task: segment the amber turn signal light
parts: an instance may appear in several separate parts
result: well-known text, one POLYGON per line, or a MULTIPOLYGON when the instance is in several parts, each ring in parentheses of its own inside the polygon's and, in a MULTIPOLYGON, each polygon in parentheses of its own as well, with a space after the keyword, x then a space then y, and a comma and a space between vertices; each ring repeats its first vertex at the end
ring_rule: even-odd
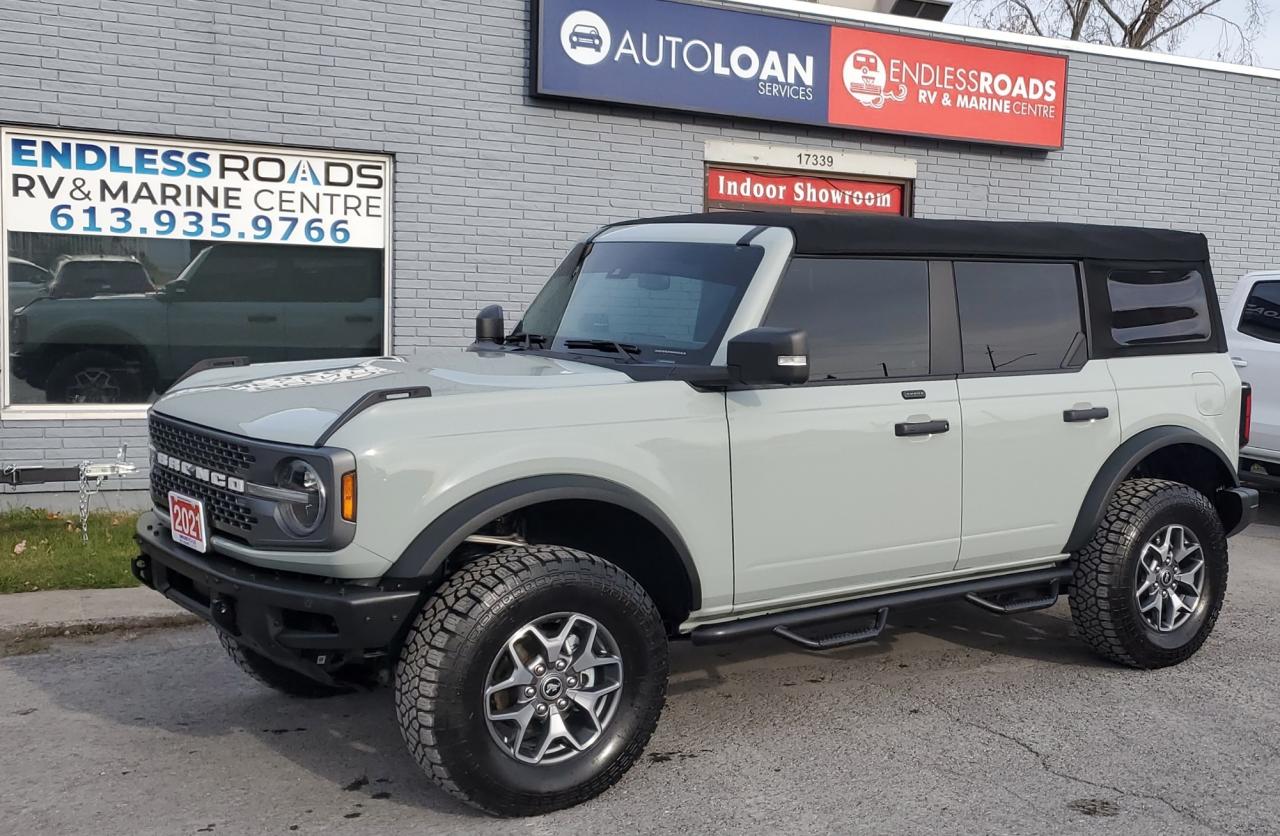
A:
POLYGON ((350 522, 354 522, 356 518, 356 474, 354 470, 343 474, 341 481, 341 514, 343 519, 350 522))

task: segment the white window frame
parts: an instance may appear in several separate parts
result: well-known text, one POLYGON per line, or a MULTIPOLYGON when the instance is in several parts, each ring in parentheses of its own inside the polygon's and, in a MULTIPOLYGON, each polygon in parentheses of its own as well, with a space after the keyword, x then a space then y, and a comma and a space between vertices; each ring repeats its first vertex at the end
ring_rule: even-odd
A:
MULTIPOLYGON (((392 287, 395 160, 393 155, 340 149, 315 148, 266 143, 239 143, 192 138, 107 131, 82 131, 55 129, 34 125, 3 123, 0 127, 0 143, 7 143, 10 131, 37 133, 51 137, 91 141, 108 136, 123 141, 152 141, 197 150, 213 148, 234 153, 260 153, 274 148, 292 155, 331 158, 338 156, 356 162, 380 162, 386 165, 383 250, 383 354, 391 354, 393 341, 392 287)), ((9 277, 8 273, 9 233, 0 201, 0 308, 6 312, 0 339, 0 421, 94 420, 138 420, 146 418, 151 404, 90 405, 56 404, 11 404, 9 277)), ((0 148, 0 183, 7 181, 8 173, 3 167, 4 152, 0 148)))

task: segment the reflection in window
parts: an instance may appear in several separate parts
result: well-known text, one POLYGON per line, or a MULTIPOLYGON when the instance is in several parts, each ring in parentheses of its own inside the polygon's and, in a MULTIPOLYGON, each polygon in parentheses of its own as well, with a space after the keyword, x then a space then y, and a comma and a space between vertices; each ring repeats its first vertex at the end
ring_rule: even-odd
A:
POLYGON ((929 365, 929 342, 928 265, 921 261, 856 259, 808 259, 795 259, 780 284, 766 318, 765 325, 802 329, 807 333, 812 381, 877 379, 928 375, 929 365))
POLYGON ((9 396, 13 404, 72 403, 143 403, 153 400, 196 362, 213 357, 246 356, 257 362, 379 355, 383 347, 383 254, 374 249, 12 232, 9 237, 8 281, 12 359, 9 370, 9 396))
POLYGON ((1069 263, 956 262, 954 266, 962 342, 964 373, 987 374, 997 372, 1047 371, 1075 367, 1084 364, 1086 353, 1076 268, 1069 263))
POLYGON ((1274 343, 1280 343, 1280 282, 1268 281, 1255 284, 1246 301, 1239 326, 1240 332, 1258 339, 1274 343))
POLYGON ((1204 281, 1201 273, 1195 270, 1114 270, 1108 276, 1108 292, 1112 312, 1111 333, 1117 345, 1144 345, 1204 341, 1211 337, 1211 329, 1204 281))

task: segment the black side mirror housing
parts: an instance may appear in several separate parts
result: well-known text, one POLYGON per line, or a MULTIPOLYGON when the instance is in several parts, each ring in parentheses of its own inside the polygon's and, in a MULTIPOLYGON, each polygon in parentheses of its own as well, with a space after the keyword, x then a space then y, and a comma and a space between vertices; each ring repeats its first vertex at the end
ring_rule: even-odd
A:
POLYGON ((805 331, 778 327, 759 327, 739 334, 730 340, 727 349, 727 365, 734 382, 751 385, 794 385, 806 383, 809 378, 807 336, 805 331))
POLYGON ((501 306, 495 304, 484 307, 475 318, 475 343, 480 344, 487 343, 501 345, 505 336, 504 327, 504 313, 501 306))

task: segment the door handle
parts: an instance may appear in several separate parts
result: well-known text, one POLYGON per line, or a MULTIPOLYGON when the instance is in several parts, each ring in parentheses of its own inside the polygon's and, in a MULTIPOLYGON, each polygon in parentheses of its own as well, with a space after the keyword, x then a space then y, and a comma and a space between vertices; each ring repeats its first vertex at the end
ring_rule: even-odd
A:
POLYGON ((369 323, 373 322, 373 317, 368 315, 349 315, 344 318, 347 323, 369 323))
POLYGON ((1237 368, 1244 368, 1248 366, 1248 361, 1242 358, 1236 357, 1231 358, 1233 365, 1237 368))
POLYGON ((278 317, 273 315, 247 315, 247 321, 254 323, 269 323, 278 321, 278 317))
POLYGON ((1092 408, 1072 409, 1064 410, 1063 415, 1064 422, 1080 422, 1104 419, 1109 417, 1109 410, 1105 407, 1090 407, 1092 408))
POLYGON ((899 437, 906 437, 944 433, 949 431, 949 422, 945 420, 931 420, 918 422, 903 422, 895 424, 895 435, 899 437))

